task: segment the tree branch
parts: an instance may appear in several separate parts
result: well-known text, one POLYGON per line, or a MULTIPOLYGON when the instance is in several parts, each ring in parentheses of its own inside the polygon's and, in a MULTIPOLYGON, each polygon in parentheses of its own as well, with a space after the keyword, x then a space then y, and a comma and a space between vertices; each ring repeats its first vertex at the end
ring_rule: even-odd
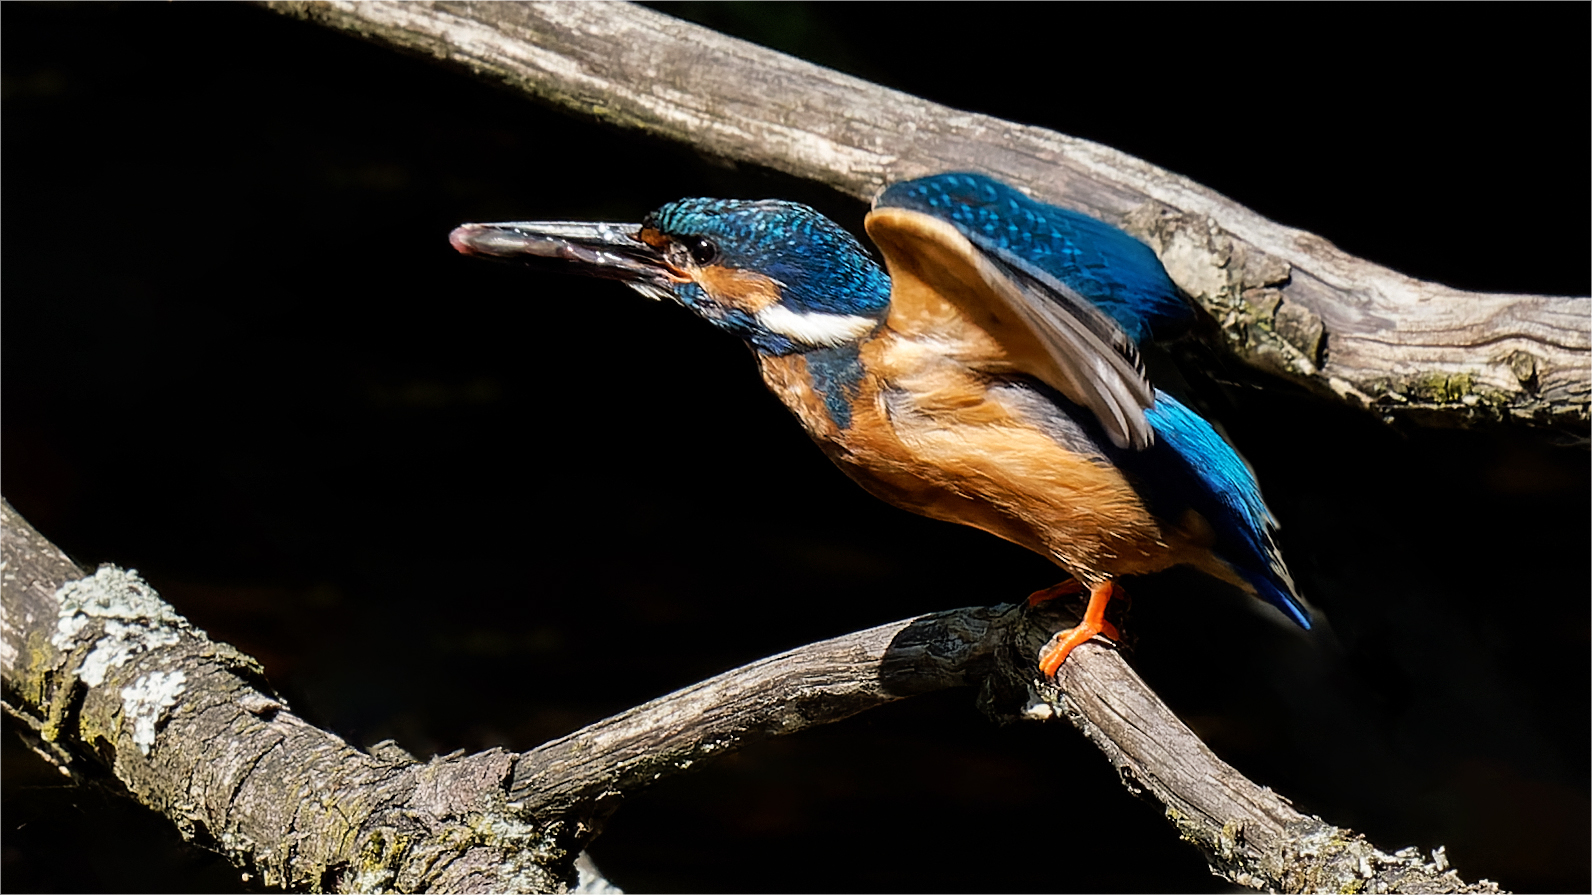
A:
POLYGON ((609 792, 629 790, 752 742, 836 721, 906 696, 973 683, 989 669, 992 646, 1008 633, 1017 614, 1011 606, 954 610, 888 624, 788 651, 753 663, 667 695, 522 754, 509 795, 535 813, 561 814, 599 800, 609 792))
POLYGON ((217 851, 263 885, 311 891, 561 891, 574 882, 575 832, 556 822, 539 823, 508 807, 503 794, 516 758, 502 749, 419 762, 396 748, 369 755, 292 714, 264 681, 259 663, 189 625, 134 573, 107 566, 88 576, 5 503, 0 503, 0 602, 4 609, 0 656, 5 709, 29 730, 34 749, 78 782, 104 784, 167 816, 187 839, 217 851))
POLYGON ((1054 682, 1035 678, 1037 649, 1077 614, 1004 605, 931 614, 802 647, 722 674, 516 756, 497 749, 418 762, 392 745, 367 754, 295 717, 263 681, 258 663, 193 628, 133 573, 105 565, 89 577, 5 503, 0 503, 0 597, 4 610, 0 657, 6 709, 32 732, 33 746, 67 774, 120 789, 174 821, 184 836, 217 851, 267 885, 318 890, 559 891, 575 882, 574 860, 624 794, 756 740, 829 723, 893 700, 946 687, 982 683, 985 709, 1003 720, 1066 717, 1108 756, 1131 791, 1159 799, 1180 835, 1202 849, 1214 873, 1236 883, 1281 891, 1496 892, 1494 884, 1465 885, 1437 853, 1429 864, 1412 848, 1388 855, 1353 833, 1296 811, 1283 799, 1222 762, 1168 710, 1114 649, 1093 642, 1076 649, 1054 682))
POLYGON ((710 154, 781 170, 866 199, 887 183, 945 170, 978 169, 1022 186, 1034 195, 1122 225, 1154 246, 1173 278, 1217 321, 1227 349, 1246 363, 1379 414, 1447 425, 1506 419, 1586 437, 1592 388, 1592 299, 1466 292, 1408 277, 1343 252, 1319 236, 1279 225, 1194 182, 1104 146, 1044 130, 943 107, 637 7, 611 4, 271 0, 264 5, 405 50, 442 59, 556 107, 695 147, 710 154))

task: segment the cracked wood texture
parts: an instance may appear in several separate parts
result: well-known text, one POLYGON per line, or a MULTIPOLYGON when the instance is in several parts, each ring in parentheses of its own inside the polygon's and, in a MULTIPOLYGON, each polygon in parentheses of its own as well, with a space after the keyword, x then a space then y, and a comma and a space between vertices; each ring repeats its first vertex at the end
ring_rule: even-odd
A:
POLYGON ((1420 281, 1347 254, 1321 237, 1277 224, 1192 181, 1104 146, 1041 129, 938 106, 641 8, 612 4, 273 0, 267 7, 447 61, 541 101, 594 119, 692 145, 705 153, 791 173, 867 199, 887 183, 947 170, 976 169, 1019 185, 1037 197, 1122 225, 1156 249, 1172 277, 1215 319, 1227 351, 1260 369, 1392 419, 1444 426, 1504 419, 1586 439, 1592 374, 1592 298, 1486 294, 1420 281))
MULTIPOLYGON (((1413 847, 1387 854, 1357 834, 1295 810, 1286 798, 1248 779, 1213 754, 1154 693, 1116 651, 1093 641, 1079 646, 1058 671, 1054 681, 1034 681, 1024 713, 1028 717, 1064 716, 1107 756, 1130 791, 1156 799, 1182 838, 1201 849, 1213 874, 1240 885, 1279 892, 1497 892, 1499 887, 1487 880, 1467 884, 1449 867, 1440 848, 1429 862, 1413 847)), ((1075 622, 1076 616, 1027 625, 996 649, 997 667, 986 683, 986 704, 1000 703, 999 682, 1023 679, 1023 672, 1055 631, 1075 622)))
POLYGON ((258 662, 192 628, 132 575, 108 566, 89 576, 6 504, 0 504, 0 598, 5 606, 0 658, 6 710, 31 732, 30 745, 75 781, 122 791, 173 821, 185 838, 219 852, 263 885, 302 891, 559 891, 575 877, 564 824, 534 824, 506 807, 504 792, 515 758, 501 749, 421 763, 400 752, 371 756, 292 714, 263 680, 258 662), (58 596, 69 582, 105 584, 76 611, 58 596), (153 680, 180 681, 154 701, 139 698, 153 680))
POLYGON ((1180 836, 1202 849, 1213 872, 1236 883, 1281 891, 1496 892, 1496 885, 1464 883, 1438 853, 1429 863, 1413 848, 1387 854, 1352 832, 1295 811, 1286 800, 1220 761, 1151 691, 1116 650, 1092 642, 1076 649, 1053 682, 1034 678, 1038 648, 1078 616, 1048 605, 1040 612, 1007 605, 935 613, 812 644, 736 669, 595 724, 518 756, 497 750, 418 761, 392 745, 367 754, 295 717, 270 691, 253 660, 193 629, 133 574, 107 566, 88 576, 10 508, 0 502, 5 709, 30 730, 33 748, 77 781, 118 787, 173 821, 185 837, 216 850, 267 885, 313 891, 564 891, 576 881, 575 858, 625 794, 757 740, 832 722, 902 697, 982 681, 984 709, 1000 720, 1067 718, 1107 755, 1131 791, 1158 799, 1180 836), (143 698, 151 679, 181 681, 157 699, 143 698))

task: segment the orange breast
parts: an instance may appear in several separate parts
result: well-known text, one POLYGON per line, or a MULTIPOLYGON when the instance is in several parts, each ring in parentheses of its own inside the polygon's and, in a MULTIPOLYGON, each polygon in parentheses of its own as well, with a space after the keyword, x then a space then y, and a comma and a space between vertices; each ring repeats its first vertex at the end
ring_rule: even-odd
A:
POLYGON ((926 516, 976 527, 1045 555, 1085 582, 1154 571, 1187 561, 1205 567, 1210 555, 1176 529, 1168 530, 1155 519, 1123 475, 1103 455, 1050 435, 990 392, 988 374, 957 358, 973 359, 979 347, 947 344, 955 328, 927 327, 931 335, 905 336, 887 327, 861 346, 859 374, 845 427, 837 424, 801 355, 761 358, 764 378, 836 464, 871 493, 892 504, 926 516))

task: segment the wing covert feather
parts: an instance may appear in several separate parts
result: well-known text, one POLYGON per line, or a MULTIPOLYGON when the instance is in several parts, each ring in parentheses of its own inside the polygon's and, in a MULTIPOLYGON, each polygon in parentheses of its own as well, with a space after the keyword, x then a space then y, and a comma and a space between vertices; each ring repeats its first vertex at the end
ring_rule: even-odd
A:
POLYGON ((895 329, 910 328, 914 319, 941 314, 947 305, 984 332, 1000 347, 1005 363, 1046 383, 1095 414, 1113 442, 1120 447, 1141 449, 1154 443, 1154 433, 1143 412, 1154 403, 1154 392, 1141 367, 1136 348, 1111 318, 1045 271, 1008 251, 983 251, 947 221, 917 211, 891 207, 873 209, 864 222, 868 233, 884 254, 892 280, 890 323, 895 329))

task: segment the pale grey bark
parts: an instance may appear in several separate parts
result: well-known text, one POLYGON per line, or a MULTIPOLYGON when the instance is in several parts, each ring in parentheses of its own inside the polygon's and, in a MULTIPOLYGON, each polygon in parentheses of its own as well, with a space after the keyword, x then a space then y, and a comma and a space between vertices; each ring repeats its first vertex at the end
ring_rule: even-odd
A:
POLYGON ((509 808, 503 793, 516 757, 501 750, 417 761, 398 749, 377 749, 370 755, 295 716, 265 682, 259 663, 192 627, 134 573, 106 565, 88 575, 5 504, 0 504, 0 603, 4 603, 0 655, 5 709, 31 732, 30 745, 74 780, 122 791, 173 821, 184 837, 222 853, 246 875, 271 886, 303 891, 558 891, 573 881, 576 852, 563 824, 537 821, 509 808))
POLYGON ((1215 873, 1239 884, 1285 891, 1499 891, 1492 883, 1465 884, 1437 854, 1428 862, 1412 849, 1386 854, 1352 832, 1295 811, 1284 798, 1250 781, 1215 756, 1167 709, 1113 648, 1090 642, 1076 649, 1053 682, 1037 677, 1038 648, 1076 616, 1007 605, 931 614, 816 643, 727 672, 518 755, 497 750, 418 761, 390 743, 364 752, 296 717, 262 678, 258 663, 192 627, 133 573, 107 565, 87 575, 7 505, 0 502, 0 657, 5 709, 27 729, 34 748, 72 778, 121 790, 172 820, 184 836, 220 853, 265 884, 296 890, 562 891, 576 884, 578 855, 626 794, 752 742, 844 718, 886 702, 945 687, 981 685, 985 709, 1001 720, 1067 718, 1106 754, 1131 790, 1158 799, 1179 835, 1201 848, 1215 873))
POLYGON ((528 3, 275 0, 264 5, 406 50, 434 56, 571 112, 691 145, 704 153, 784 171, 866 199, 887 183, 947 170, 979 170, 1019 185, 1036 196, 1120 224, 1155 247, 1172 277, 1218 322, 1226 348, 1245 362, 1383 416, 1448 425, 1503 419, 1586 437, 1592 382, 1592 298, 1472 293, 1414 279, 1343 252, 1318 236, 1272 222, 1203 186, 1107 147, 1046 130, 947 108, 823 68, 638 7, 607 3, 528 3))

